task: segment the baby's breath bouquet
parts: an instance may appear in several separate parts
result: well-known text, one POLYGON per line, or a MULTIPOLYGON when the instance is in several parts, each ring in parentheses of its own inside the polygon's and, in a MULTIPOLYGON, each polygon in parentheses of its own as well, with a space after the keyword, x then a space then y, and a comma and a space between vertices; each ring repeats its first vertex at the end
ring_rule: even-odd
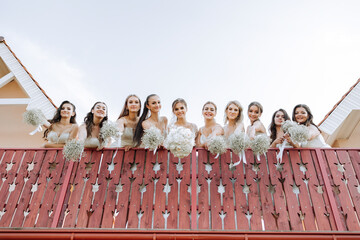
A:
POLYGON ((23 113, 23 120, 25 123, 36 127, 36 129, 30 133, 28 134, 33 135, 37 132, 41 132, 42 130, 42 129, 41 125, 45 124, 47 121, 43 113, 40 109, 36 109, 36 108, 34 109, 30 109, 23 113))
POLYGON ((286 120, 286 121, 282 123, 281 128, 283 129, 284 133, 288 133, 290 128, 291 128, 297 125, 297 123, 290 120, 286 120))
POLYGON ((75 139, 74 139, 67 141, 63 149, 63 154, 65 159, 67 160, 76 161, 82 157, 84 149, 84 144, 81 142, 75 139))
POLYGON ((164 142, 164 147, 169 150, 170 150, 172 154, 176 157, 181 158, 188 156, 191 152, 195 143, 194 138, 195 140, 195 136, 194 134, 190 129, 183 127, 175 127, 171 129, 164 142))
MULTIPOLYGON (((287 134, 288 134, 290 129, 298 125, 297 123, 290 120, 286 120, 286 121, 282 123, 281 127, 284 133, 287 134)), ((283 152, 286 146, 287 142, 285 139, 279 147, 279 152, 276 156, 278 161, 282 162, 283 152)))
POLYGON ((289 133, 292 141, 296 144, 300 144, 298 145, 304 144, 306 143, 309 137, 309 131, 307 127, 303 125, 300 125, 296 124, 295 126, 289 129, 289 133))
POLYGON ((222 136, 215 136, 211 138, 208 143, 208 150, 213 154, 217 154, 215 158, 218 158, 219 155, 225 153, 227 150, 227 145, 224 137, 222 136))
POLYGON ((233 164, 229 167, 233 167, 236 166, 240 164, 242 159, 243 159, 244 163, 246 163, 245 150, 247 148, 250 146, 250 140, 247 135, 243 132, 239 132, 241 133, 236 133, 232 134, 229 138, 229 146, 231 150, 235 153, 239 155, 240 159, 239 161, 233 164))
POLYGON ((144 130, 144 133, 141 139, 142 141, 142 143, 145 147, 145 149, 153 150, 155 152, 156 151, 158 146, 162 144, 164 140, 164 138, 161 132, 161 130, 155 127, 151 127, 151 128, 144 130))
POLYGON ((109 121, 106 121, 103 125, 100 130, 100 135, 103 140, 104 140, 104 144, 107 145, 107 141, 110 140, 111 142, 116 141, 120 138, 120 131, 117 124, 113 122, 109 121))
POLYGON ((270 138, 265 134, 259 134, 252 140, 250 144, 251 148, 256 155, 258 160, 260 161, 260 156, 261 154, 265 154, 270 146, 270 138))

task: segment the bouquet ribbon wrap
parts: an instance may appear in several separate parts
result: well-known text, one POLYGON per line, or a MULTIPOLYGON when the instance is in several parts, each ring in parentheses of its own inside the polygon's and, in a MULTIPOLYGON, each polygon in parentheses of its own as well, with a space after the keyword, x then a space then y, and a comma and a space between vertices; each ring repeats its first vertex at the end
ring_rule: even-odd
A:
POLYGON ((29 135, 33 135, 38 132, 41 132, 42 130, 42 129, 41 125, 38 125, 36 129, 29 133, 29 135))

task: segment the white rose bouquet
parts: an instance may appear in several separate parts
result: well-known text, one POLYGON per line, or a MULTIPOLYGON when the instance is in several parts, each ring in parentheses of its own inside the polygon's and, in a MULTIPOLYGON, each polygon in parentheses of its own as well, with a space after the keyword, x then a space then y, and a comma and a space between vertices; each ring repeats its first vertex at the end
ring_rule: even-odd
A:
POLYGON ((189 129, 184 127, 177 127, 171 129, 164 142, 164 147, 169 150, 174 156, 179 158, 183 158, 189 155, 191 152, 195 144, 195 140, 194 142, 195 137, 194 133, 189 129))

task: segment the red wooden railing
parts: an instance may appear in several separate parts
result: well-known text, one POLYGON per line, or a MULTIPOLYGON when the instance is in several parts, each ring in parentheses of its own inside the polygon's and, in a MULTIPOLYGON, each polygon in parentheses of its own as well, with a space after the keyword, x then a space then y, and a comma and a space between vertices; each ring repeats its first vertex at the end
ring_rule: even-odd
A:
POLYGON ((194 149, 190 156, 179 160, 166 150, 158 150, 156 154, 143 149, 136 149, 126 152, 122 150, 110 149, 99 151, 85 150, 85 156, 78 162, 64 161, 61 149, 0 149, 0 228, 98 228, 171 230, 216 230, 247 231, 251 230, 270 231, 359 231, 360 197, 360 149, 287 149, 284 154, 282 164, 277 163, 276 157, 277 149, 271 149, 258 162, 250 149, 246 151, 247 164, 241 164, 232 169, 229 168, 230 163, 238 161, 239 157, 229 151, 216 159, 204 149, 194 149))

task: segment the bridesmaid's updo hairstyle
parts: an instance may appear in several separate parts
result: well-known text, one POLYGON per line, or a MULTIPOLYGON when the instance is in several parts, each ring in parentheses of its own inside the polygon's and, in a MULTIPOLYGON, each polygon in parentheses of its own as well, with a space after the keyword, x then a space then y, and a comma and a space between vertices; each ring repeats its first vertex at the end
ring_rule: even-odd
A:
POLYGON ((132 95, 129 95, 126 99, 122 110, 118 118, 119 120, 122 117, 127 116, 129 115, 128 102, 129 98, 131 97, 135 97, 139 100, 140 106, 140 108, 138 112, 137 111, 137 116, 141 115, 140 114, 141 108, 141 102, 140 98, 136 95, 134 94, 130 94, 132 95))
POLYGON ((227 104, 225 108, 224 123, 226 124, 228 122, 228 118, 226 112, 231 104, 233 104, 237 106, 239 110, 239 113, 235 120, 236 123, 241 122, 242 122, 243 118, 243 113, 242 115, 243 109, 241 105, 238 101, 234 100, 232 101, 231 101, 227 104))
POLYGON ((184 104, 184 105, 187 110, 187 107, 188 109, 187 104, 185 100, 181 98, 177 98, 172 104, 172 111, 174 112, 175 107, 177 103, 181 103, 184 104))
POLYGON ((212 104, 215 108, 215 112, 217 112, 217 107, 215 103, 211 101, 207 101, 203 106, 202 110, 204 110, 205 106, 209 104, 212 104))
POLYGON ((87 133, 87 137, 91 137, 91 135, 92 129, 94 125, 93 121, 94 115, 92 112, 96 105, 100 103, 105 105, 106 107, 106 115, 102 120, 99 125, 99 129, 100 128, 104 125, 102 124, 108 120, 108 110, 107 105, 103 102, 98 101, 98 102, 95 103, 91 109, 90 112, 89 111, 84 119, 84 122, 86 126, 87 133))
POLYGON ((255 102, 251 102, 248 107, 248 112, 252 106, 257 106, 259 109, 260 113, 263 113, 263 107, 259 102, 253 101, 255 102))
POLYGON ((156 94, 152 94, 147 97, 144 105, 143 110, 141 117, 140 117, 137 125, 135 131, 134 135, 133 140, 136 145, 136 146, 140 145, 142 136, 143 136, 144 128, 143 130, 142 122, 146 120, 148 115, 149 109, 147 108, 148 102, 149 104, 149 99, 154 96, 158 96, 156 94))

